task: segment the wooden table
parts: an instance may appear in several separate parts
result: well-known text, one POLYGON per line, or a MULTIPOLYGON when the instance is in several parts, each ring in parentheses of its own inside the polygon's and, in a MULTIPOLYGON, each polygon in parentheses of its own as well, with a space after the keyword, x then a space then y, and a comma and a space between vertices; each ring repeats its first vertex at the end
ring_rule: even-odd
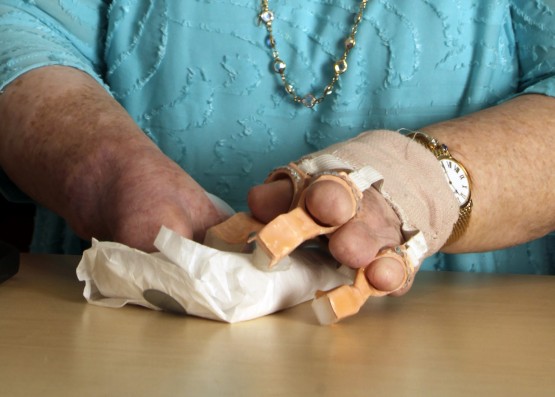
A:
POLYGON ((20 272, 13 278, 0 285, 0 396, 373 396, 555 396, 555 277, 422 272, 410 293, 406 297, 374 299, 357 316, 332 327, 318 326, 308 303, 283 312, 248 322, 231 325, 197 318, 177 316, 136 307, 109 309, 87 304, 82 297, 83 284, 77 281, 74 270, 79 257, 23 255, 20 272))

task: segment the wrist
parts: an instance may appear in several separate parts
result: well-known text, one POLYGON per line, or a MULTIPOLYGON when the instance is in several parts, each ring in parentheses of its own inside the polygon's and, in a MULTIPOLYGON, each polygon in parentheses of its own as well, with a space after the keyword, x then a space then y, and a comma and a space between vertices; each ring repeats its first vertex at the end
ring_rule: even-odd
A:
POLYGON ((441 165, 446 180, 451 190, 459 205, 459 214, 448 239, 445 244, 446 247, 457 241, 465 232, 469 224, 471 214, 473 205, 471 194, 472 184, 469 173, 461 162, 452 156, 447 145, 443 144, 439 140, 423 131, 410 131, 407 137, 411 138, 422 145, 434 155, 441 165))

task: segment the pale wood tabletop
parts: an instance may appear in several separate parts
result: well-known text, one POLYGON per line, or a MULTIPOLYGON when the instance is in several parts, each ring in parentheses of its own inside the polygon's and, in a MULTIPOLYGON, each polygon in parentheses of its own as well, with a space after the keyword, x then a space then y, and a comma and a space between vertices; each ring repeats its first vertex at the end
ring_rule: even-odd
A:
POLYGON ((77 281, 75 273, 78 256, 22 255, 20 273, 0 285, 0 396, 438 396, 555 396, 555 276, 534 276, 420 272, 411 293, 401 298, 382 298, 370 300, 358 315, 332 327, 318 325, 308 303, 261 319, 231 325, 192 317, 183 317, 136 307, 109 309, 87 304, 82 297, 83 284, 77 281))

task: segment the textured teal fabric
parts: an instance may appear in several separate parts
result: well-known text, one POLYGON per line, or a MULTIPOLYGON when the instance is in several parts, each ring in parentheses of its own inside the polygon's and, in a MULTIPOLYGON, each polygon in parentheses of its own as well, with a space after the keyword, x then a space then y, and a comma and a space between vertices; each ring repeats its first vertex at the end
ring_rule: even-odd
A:
MULTIPOLYGON (((421 0, 370 0, 360 27, 355 48, 350 54, 348 72, 342 76, 335 93, 313 110, 294 105, 286 95, 277 74, 271 70, 272 56, 265 43, 266 29, 256 23, 260 4, 255 0, 197 0, 105 1, 38 0, 25 2, 0 0, 0 82, 2 87, 26 71, 43 65, 62 64, 82 69, 107 85, 148 136, 213 194, 220 196, 238 210, 244 209, 247 188, 262 181, 271 168, 369 129, 416 129, 427 124, 467 114, 527 92, 555 96, 555 0, 473 0, 469 1, 421 0)), ((287 63, 288 77, 300 93, 320 93, 332 76, 332 62, 339 57, 359 3, 355 0, 269 1, 275 13, 274 31, 281 58, 287 63)), ((508 251, 470 255, 438 255, 425 263, 426 269, 554 273, 554 243, 549 237, 508 251)), ((37 231, 32 248, 36 251, 61 251, 81 247, 60 220, 40 208, 37 218, 37 231)))

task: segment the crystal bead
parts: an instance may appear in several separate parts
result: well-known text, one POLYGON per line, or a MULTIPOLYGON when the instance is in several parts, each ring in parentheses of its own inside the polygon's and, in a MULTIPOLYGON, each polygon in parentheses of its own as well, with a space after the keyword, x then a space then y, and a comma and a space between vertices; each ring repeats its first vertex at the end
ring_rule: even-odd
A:
POLYGON ((276 59, 273 66, 276 73, 280 73, 280 74, 284 72, 286 68, 286 63, 284 62, 280 59, 276 59))
POLYGON ((294 85, 289 84, 286 84, 285 87, 285 89, 288 94, 293 95, 295 94, 295 90, 293 86, 294 85))
POLYGON ((316 102, 316 98, 312 94, 308 94, 302 98, 302 104, 308 108, 312 108, 315 106, 316 102))
POLYGON ((325 87, 324 92, 323 92, 325 96, 327 96, 333 93, 333 89, 331 85, 329 85, 325 87))
POLYGON ((267 35, 266 40, 265 38, 265 43, 268 47, 272 48, 275 47, 275 41, 271 35, 267 35))
POLYGON ((267 24, 272 22, 274 18, 274 15, 272 11, 268 10, 259 14, 259 17, 261 21, 267 24))
POLYGON ((345 72, 346 72, 348 66, 346 60, 344 59, 340 59, 342 60, 337 61, 334 66, 334 69, 337 74, 342 74, 345 72))
POLYGON ((354 47, 356 43, 354 38, 352 37, 348 37, 345 41, 345 48, 349 50, 350 50, 354 47))

